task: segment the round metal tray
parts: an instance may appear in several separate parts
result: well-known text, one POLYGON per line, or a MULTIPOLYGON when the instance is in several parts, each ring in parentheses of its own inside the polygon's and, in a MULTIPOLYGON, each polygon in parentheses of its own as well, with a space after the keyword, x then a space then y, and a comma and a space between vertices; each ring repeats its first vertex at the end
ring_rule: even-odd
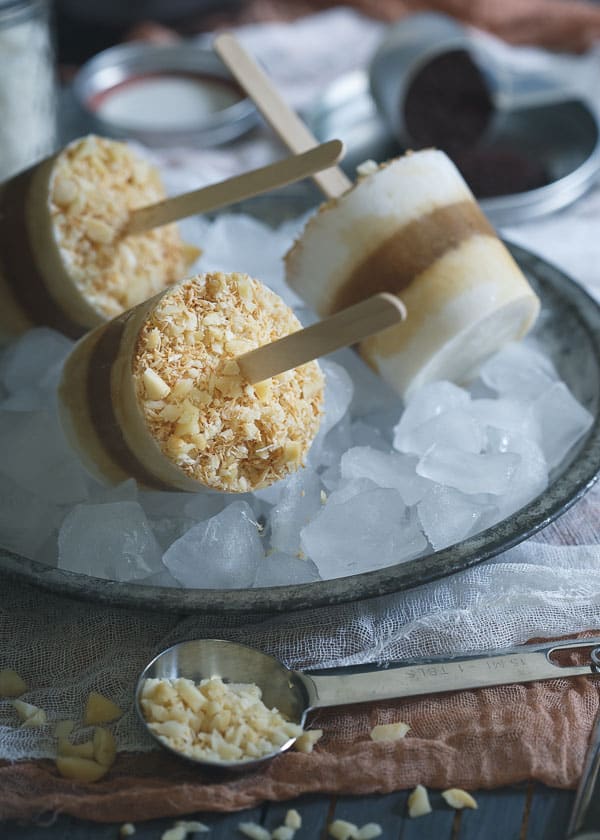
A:
POLYGON ((402 591, 460 571, 489 559, 529 537, 561 514, 592 486, 600 469, 600 305, 566 275, 540 258, 519 247, 508 246, 541 298, 543 307, 534 333, 547 354, 552 358, 561 376, 577 398, 594 415, 594 423, 586 436, 553 473, 549 487, 543 494, 506 520, 475 536, 430 555, 372 572, 308 584, 236 590, 161 588, 106 580, 72 573, 26 559, 0 549, 0 568, 5 574, 57 592, 104 603, 179 612, 282 612, 362 599, 402 591))
MULTIPOLYGON (((575 99, 547 105, 527 108, 501 113, 494 124, 493 143, 511 147, 542 166, 549 176, 549 184, 521 193, 480 198, 480 205, 493 224, 500 226, 519 223, 564 207, 576 200, 589 189, 600 171, 600 132, 597 118, 585 102, 575 99)), ((320 141, 338 138, 346 143, 346 154, 341 166, 353 180, 357 166, 367 158, 380 162, 393 158, 404 152, 385 124, 370 93, 368 77, 365 72, 356 71, 338 79, 327 88, 304 116, 307 123, 320 141)))

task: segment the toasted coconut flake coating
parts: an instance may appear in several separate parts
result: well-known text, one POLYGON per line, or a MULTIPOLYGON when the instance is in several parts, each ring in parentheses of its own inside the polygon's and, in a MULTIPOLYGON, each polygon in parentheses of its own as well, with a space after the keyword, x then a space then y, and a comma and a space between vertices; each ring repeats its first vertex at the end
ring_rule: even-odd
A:
POLYGON ((51 177, 49 203, 56 241, 65 267, 77 288, 100 313, 110 318, 150 297, 181 278, 199 251, 194 254, 182 243, 177 227, 172 224, 139 234, 126 237, 120 235, 133 209, 151 204, 166 198, 158 171, 134 153, 126 144, 91 135, 69 144, 58 156, 51 177))
POLYGON ((300 467, 318 429, 323 392, 323 375, 315 361, 253 386, 243 379, 234 358, 302 328, 285 302, 260 282, 242 274, 207 273, 178 284, 163 296, 147 318, 134 351, 133 371, 138 399, 149 428, 165 455, 192 478, 209 487, 230 492, 247 492, 274 483, 300 467))

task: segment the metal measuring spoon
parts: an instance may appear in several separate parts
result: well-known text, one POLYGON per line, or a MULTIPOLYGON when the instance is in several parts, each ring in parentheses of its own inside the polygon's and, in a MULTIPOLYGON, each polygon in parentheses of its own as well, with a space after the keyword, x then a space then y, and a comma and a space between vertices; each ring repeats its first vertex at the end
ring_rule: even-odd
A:
POLYGON ((275 658, 248 646, 222 640, 206 639, 187 641, 176 644, 156 656, 141 673, 135 690, 135 706, 142 722, 154 739, 164 748, 201 766, 231 770, 252 769, 290 748, 296 739, 291 738, 274 751, 257 759, 242 761, 214 761, 193 759, 168 747, 149 729, 140 705, 140 700, 144 681, 149 678, 175 679, 182 676, 195 682, 219 675, 225 682, 257 684, 261 690, 263 703, 270 708, 276 707, 289 721, 304 726, 308 712, 318 708, 407 697, 483 687, 592 674, 596 673, 591 660, 584 665, 562 666, 552 659, 557 653, 591 647, 595 656, 600 656, 600 637, 583 640, 540 644, 511 649, 488 655, 463 657, 446 660, 429 660, 388 667, 367 666, 339 669, 335 672, 304 672, 288 669, 275 658))

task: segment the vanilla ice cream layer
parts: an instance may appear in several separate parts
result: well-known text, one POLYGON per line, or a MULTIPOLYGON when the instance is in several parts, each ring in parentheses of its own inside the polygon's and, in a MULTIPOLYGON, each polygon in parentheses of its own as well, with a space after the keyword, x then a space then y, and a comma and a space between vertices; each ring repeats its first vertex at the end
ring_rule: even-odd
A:
POLYGON ((405 322, 376 335, 361 344, 360 351, 365 360, 402 394, 407 395, 427 382, 438 379, 465 382, 475 374, 480 364, 506 342, 521 338, 534 322, 539 310, 539 301, 514 260, 497 237, 483 234, 472 236, 453 249, 446 252, 415 278, 401 293, 409 314, 405 322))
POLYGON ((321 315, 328 314, 379 291, 399 292, 418 273, 443 253, 473 233, 492 230, 457 169, 445 154, 436 150, 424 150, 401 157, 360 178, 348 193, 323 205, 317 214, 309 220, 302 235, 286 256, 287 281, 299 295, 321 315))

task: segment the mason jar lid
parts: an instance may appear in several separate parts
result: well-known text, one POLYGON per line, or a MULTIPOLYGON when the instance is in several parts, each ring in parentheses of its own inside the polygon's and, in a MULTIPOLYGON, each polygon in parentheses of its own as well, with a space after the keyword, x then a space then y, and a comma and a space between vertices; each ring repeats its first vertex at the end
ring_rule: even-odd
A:
POLYGON ((135 43, 116 46, 97 54, 81 68, 74 80, 73 89, 77 102, 87 116, 91 130, 113 137, 136 139, 149 146, 166 147, 179 145, 196 146, 218 145, 236 138, 250 130, 258 121, 258 114, 253 103, 249 100, 216 54, 191 42, 183 42, 176 45, 163 46, 135 43))

